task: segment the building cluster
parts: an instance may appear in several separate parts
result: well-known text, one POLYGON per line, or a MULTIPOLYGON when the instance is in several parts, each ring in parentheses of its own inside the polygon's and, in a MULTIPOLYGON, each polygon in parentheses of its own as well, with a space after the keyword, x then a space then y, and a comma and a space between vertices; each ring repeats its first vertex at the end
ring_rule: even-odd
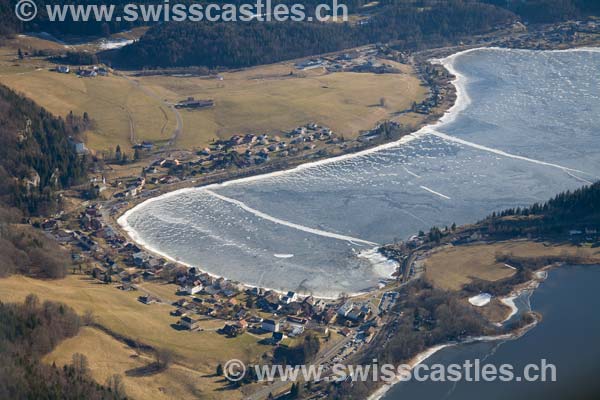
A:
POLYGON ((125 189, 114 194, 114 198, 132 198, 138 196, 142 191, 146 183, 146 178, 142 176, 133 179, 128 182, 118 182, 116 187, 125 186, 125 189))
POLYGON ((422 80, 426 82, 429 89, 428 97, 420 103, 414 103, 410 111, 426 115, 430 114, 434 108, 438 107, 451 93, 454 93, 454 88, 450 83, 453 78, 445 68, 441 65, 427 63, 426 65, 417 65, 417 71, 422 80))
MULTIPOLYGON (((108 68, 100 66, 94 66, 90 67, 79 67, 75 72, 76 75, 80 77, 85 77, 87 78, 99 76, 108 76, 110 72, 108 68)), ((62 74, 68 74, 72 72, 70 67, 65 65, 60 65, 55 68, 55 71, 62 74)))
POLYGON ((527 31, 521 35, 517 35, 500 39, 492 44, 506 47, 521 48, 552 49, 564 45, 569 45, 573 43, 584 42, 588 39, 597 39, 600 34, 600 21, 593 19, 579 21, 569 21, 557 24, 549 25, 527 31))
MULTIPOLYGON (((183 151, 156 159, 143 169, 142 176, 133 178, 128 181, 120 181, 116 183, 117 191, 113 197, 124 199, 139 196, 147 183, 154 185, 172 184, 194 176, 233 167, 244 168, 262 164, 270 160, 274 157, 286 157, 300 154, 301 152, 314 150, 321 145, 342 142, 329 128, 310 123, 281 135, 257 134, 235 135, 228 139, 219 140, 195 153, 183 151)), ((146 150, 152 149, 152 142, 143 142, 135 146, 139 149, 146 150)))
POLYGON ((294 66, 297 70, 306 71, 314 69, 321 68, 331 73, 336 72, 364 72, 380 74, 387 73, 398 73, 400 71, 379 57, 380 53, 380 48, 373 46, 367 47, 335 55, 309 59, 298 62, 294 66))
POLYGON ((286 337, 294 337, 302 335, 307 330, 316 331, 324 335, 328 334, 330 327, 335 328, 343 335, 353 338, 355 342, 365 343, 371 340, 381 322, 381 316, 390 312, 398 297, 396 292, 387 292, 382 296, 379 306, 374 308, 370 301, 327 301, 310 296, 300 296, 291 290, 286 293, 256 287, 248 288, 236 282, 197 271, 193 267, 179 273, 175 280, 178 286, 176 294, 182 297, 174 303, 171 315, 179 317, 177 325, 179 329, 202 330, 202 321, 209 317, 226 321, 219 332, 232 338, 248 331, 258 334, 270 333, 269 343, 278 344, 286 337))

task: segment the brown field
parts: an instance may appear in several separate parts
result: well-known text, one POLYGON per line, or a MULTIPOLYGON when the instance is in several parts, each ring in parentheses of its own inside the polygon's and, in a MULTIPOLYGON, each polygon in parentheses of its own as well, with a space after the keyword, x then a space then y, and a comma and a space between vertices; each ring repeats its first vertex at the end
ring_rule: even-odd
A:
POLYGON ((84 327, 76 337, 64 341, 51 353, 45 357, 44 361, 50 363, 54 362, 58 365, 70 364, 74 353, 80 353, 85 355, 89 362, 91 376, 99 383, 105 383, 111 375, 118 374, 122 376, 127 396, 136 399, 176 399, 201 397, 207 399, 239 399, 242 395, 239 391, 227 390, 222 392, 217 391, 223 387, 222 378, 194 371, 183 366, 174 364, 164 371, 144 376, 135 376, 131 374, 137 368, 142 368, 153 361, 148 356, 137 354, 134 350, 101 331, 93 328, 84 327))
POLYGON ((511 254, 518 257, 556 256, 565 255, 592 256, 600 258, 600 249, 582 248, 569 245, 548 245, 539 242, 523 241, 508 241, 500 243, 467 245, 445 248, 435 252, 425 260, 425 276, 433 282, 438 287, 451 290, 458 290, 464 285, 476 278, 493 281, 512 276, 514 270, 496 261, 496 254, 511 254))
MULTIPOLYGON (((179 319, 168 314, 174 308, 170 305, 160 304, 145 305, 136 300, 142 292, 126 292, 119 290, 114 286, 97 283, 83 275, 72 275, 62 280, 50 281, 39 280, 18 276, 0 279, 1 300, 7 302, 21 302, 27 294, 34 293, 44 300, 51 300, 63 302, 71 306, 80 314, 91 309, 97 317, 97 322, 109 329, 120 334, 158 348, 166 348, 172 350, 180 362, 184 365, 205 373, 212 373, 218 363, 226 361, 231 358, 246 360, 254 359, 270 349, 270 347, 257 344, 259 338, 246 334, 230 339, 218 334, 213 330, 224 325, 224 321, 210 320, 200 324, 207 331, 199 332, 179 331, 170 326, 179 319)), ((153 291, 160 291, 161 287, 155 286, 153 291)))
MULTIPOLYGON (((401 74, 340 73, 330 74, 320 70, 296 71, 291 63, 282 63, 220 74, 224 80, 202 77, 179 77, 157 76, 134 78, 142 85, 150 89, 169 102, 174 103, 191 96, 200 99, 212 99, 216 102, 214 108, 199 110, 181 110, 184 126, 183 133, 178 141, 178 147, 190 148, 202 146, 216 138, 227 138, 235 134, 246 133, 271 133, 290 130, 309 121, 327 126, 346 137, 356 137, 360 130, 372 128, 378 121, 393 117, 394 113, 410 108, 413 101, 423 99, 426 90, 408 67, 397 64, 405 72, 401 74), (385 99, 385 107, 379 107, 381 97, 385 99)), ((410 124, 419 120, 406 119, 410 124)))
POLYGON ((52 67, 42 60, 33 66, 33 59, 23 63, 12 61, 14 53, 4 48, 0 53, 0 82, 32 99, 55 115, 64 117, 71 111, 81 116, 86 111, 95 122, 94 128, 86 134, 86 144, 94 150, 113 150, 118 144, 126 151, 131 152, 131 141, 151 140, 156 141, 164 141, 169 139, 175 126, 175 117, 171 110, 157 99, 148 96, 133 84, 122 77, 112 75, 107 77, 80 78, 73 74, 61 74, 48 70, 52 67))
MULTIPOLYGON (((298 71, 288 62, 222 73, 223 81, 212 77, 181 77, 169 76, 129 77, 118 74, 107 77, 79 78, 74 74, 59 74, 49 70, 55 66, 42 58, 16 59, 16 49, 49 49, 55 52, 65 51, 65 47, 58 43, 26 36, 20 36, 0 44, 0 82, 29 97, 56 115, 64 116, 71 111, 80 114, 86 111, 97 124, 85 137, 88 147, 95 150, 113 150, 118 145, 130 151, 131 142, 146 140, 164 143, 171 138, 176 126, 176 113, 168 106, 190 96, 201 99, 214 99, 216 104, 213 108, 201 110, 179 110, 184 125, 176 143, 176 147, 188 149, 203 147, 216 138, 225 138, 242 133, 278 133, 311 122, 327 126, 347 138, 356 137, 360 131, 372 128, 379 120, 392 119, 415 126, 423 121, 423 116, 411 113, 399 116, 398 112, 408 109, 412 104, 425 98, 426 90, 409 66, 388 61, 403 72, 398 74, 349 73, 328 73, 322 69, 298 71), (384 105, 379 104, 383 97, 384 105)), ((73 46, 80 50, 95 44, 73 46)))

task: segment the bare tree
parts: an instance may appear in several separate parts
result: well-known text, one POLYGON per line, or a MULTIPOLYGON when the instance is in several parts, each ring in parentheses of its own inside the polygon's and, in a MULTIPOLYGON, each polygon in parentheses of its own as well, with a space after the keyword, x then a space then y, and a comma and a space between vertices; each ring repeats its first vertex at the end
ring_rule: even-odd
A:
POLYGON ((37 309, 39 306, 39 298, 34 294, 30 294, 26 296, 25 301, 25 305, 27 309, 31 311, 37 309))
POLYGON ((173 352, 169 350, 165 349, 156 349, 154 353, 156 363, 159 368, 164 369, 168 367, 172 361, 173 357, 173 352))
POLYGON ((89 372, 89 364, 86 356, 80 353, 74 353, 72 357, 72 365, 76 374, 81 378, 87 376, 89 372))
POLYGON ((118 374, 113 374, 108 378, 105 385, 109 388, 112 393, 114 399, 117 400, 123 399, 127 397, 123 380, 122 376, 118 374))
POLYGON ((84 325, 89 326, 93 325, 96 321, 96 317, 93 311, 89 309, 88 309, 86 310, 85 310, 83 315, 82 318, 84 325))

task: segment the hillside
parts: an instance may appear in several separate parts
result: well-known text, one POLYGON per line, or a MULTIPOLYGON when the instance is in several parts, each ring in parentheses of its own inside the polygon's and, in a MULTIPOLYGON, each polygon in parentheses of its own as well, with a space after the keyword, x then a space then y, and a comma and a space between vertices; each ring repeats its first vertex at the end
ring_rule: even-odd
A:
POLYGON ((412 5, 382 4, 365 24, 356 25, 337 23, 295 22, 195 23, 166 23, 152 27, 142 38, 111 56, 114 65, 133 68, 152 67, 181 67, 195 65, 236 68, 270 63, 339 50, 369 43, 397 41, 402 48, 418 48, 432 42, 442 45, 462 36, 485 32, 497 26, 509 23, 516 18, 512 13, 492 5, 475 2, 433 2, 430 7, 422 8, 412 5))
POLYGON ((579 231, 600 229, 600 181, 592 185, 583 187, 574 191, 567 191, 558 195, 544 203, 536 203, 530 207, 510 209, 494 214, 477 224, 480 227, 484 227, 489 233, 516 235, 523 235, 527 234, 534 235, 555 234, 562 235, 579 231))
POLYGON ((73 309, 62 303, 47 301, 41 303, 35 295, 28 295, 23 304, 17 303, 0 303, 0 355, 3 361, 0 370, 0 399, 41 399, 123 399, 122 385, 111 384, 111 389, 100 386, 89 377, 89 367, 86 357, 80 354, 74 355, 71 364, 59 369, 56 365, 47 365, 40 362, 41 357, 51 351, 62 341, 77 334, 82 323, 80 318, 73 309))
POLYGON ((54 116, 31 101, 21 96, 4 86, 0 85, 0 202, 19 208, 27 214, 36 214, 51 211, 55 204, 54 191, 68 186, 82 179, 85 175, 85 159, 75 154, 73 142, 79 133, 83 131, 89 122, 85 116, 82 118, 72 115, 67 116, 66 120, 54 116))

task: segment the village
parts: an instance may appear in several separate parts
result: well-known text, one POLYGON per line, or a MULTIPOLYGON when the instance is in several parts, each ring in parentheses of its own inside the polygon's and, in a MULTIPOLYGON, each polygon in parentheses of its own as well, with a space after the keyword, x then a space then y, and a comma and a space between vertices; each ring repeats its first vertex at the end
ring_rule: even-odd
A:
POLYGON ((103 216, 107 212, 100 203, 91 203, 74 220, 53 219, 41 222, 41 228, 70 250, 75 267, 73 272, 87 274, 97 282, 117 290, 139 292, 138 301, 148 306, 150 312, 166 312, 178 318, 177 323, 171 325, 171 329, 203 332, 207 321, 223 323, 217 332, 227 337, 235 337, 246 334, 256 337, 259 343, 275 346, 288 345, 293 339, 312 332, 326 338, 331 337, 331 331, 344 340, 344 345, 329 359, 329 364, 348 356, 365 344, 369 343, 382 326, 385 318, 396 302, 398 293, 391 290, 397 283, 393 280, 385 287, 366 295, 353 298, 323 299, 290 291, 283 293, 277 291, 248 286, 220 277, 213 276, 195 267, 190 267, 158 257, 142 249, 104 221, 103 216), (166 296, 156 293, 152 288, 158 286, 171 289, 172 295, 166 296), (152 309, 155 304, 170 305, 169 312, 163 307, 152 309))

